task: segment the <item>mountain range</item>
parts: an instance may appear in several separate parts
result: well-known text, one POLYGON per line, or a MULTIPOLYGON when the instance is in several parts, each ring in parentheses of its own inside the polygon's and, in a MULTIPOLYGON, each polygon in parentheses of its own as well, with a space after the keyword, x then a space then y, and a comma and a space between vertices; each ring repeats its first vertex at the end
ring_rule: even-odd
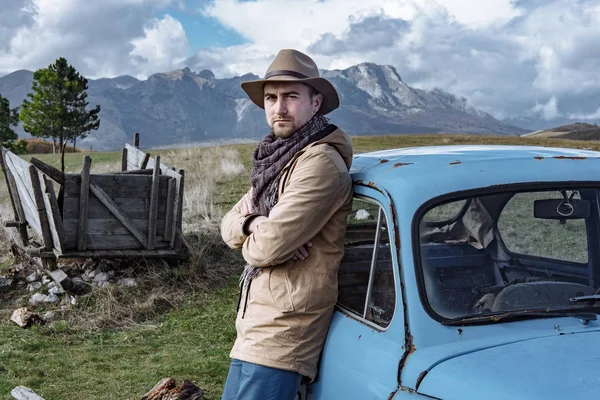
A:
MULTIPOLYGON (((98 150, 112 150, 121 148, 125 142, 131 142, 134 132, 141 132, 143 147, 163 146, 222 139, 260 139, 268 133, 264 113, 249 100, 239 85, 242 81, 260 79, 257 75, 249 74, 218 80, 209 69, 198 72, 185 68, 164 73, 157 73, 143 80, 128 76, 89 80, 88 97, 91 106, 101 104, 100 128, 78 144, 98 150)), ((403 81, 393 66, 362 63, 343 70, 324 70, 320 73, 335 86, 340 96, 341 107, 328 115, 332 122, 352 135, 452 132, 503 135, 519 135, 528 131, 498 121, 488 114, 469 106, 467 100, 438 89, 428 91, 410 87, 403 81)), ((25 69, 0 77, 0 94, 9 99, 11 107, 19 106, 31 88, 33 73, 25 69)), ((26 133, 19 128, 19 137, 27 137, 26 133)))

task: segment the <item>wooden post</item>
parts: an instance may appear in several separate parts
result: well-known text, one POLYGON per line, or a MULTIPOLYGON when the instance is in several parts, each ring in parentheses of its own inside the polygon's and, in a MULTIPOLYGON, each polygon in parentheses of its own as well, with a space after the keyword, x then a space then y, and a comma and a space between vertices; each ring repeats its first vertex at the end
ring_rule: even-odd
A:
POLYGON ((44 250, 51 251, 53 247, 52 237, 48 218, 45 207, 43 195, 41 187, 40 180, 37 170, 32 164, 29 168, 30 176, 35 199, 36 206, 38 213, 42 232, 42 236, 44 244, 44 250))
POLYGON ((156 245, 156 227, 157 219, 159 187, 160 167, 160 156, 156 156, 155 161, 154 170, 152 178, 152 183, 151 192, 148 229, 148 250, 154 250, 156 245))
POLYGON ((184 194, 184 169, 179 170, 180 178, 177 196, 177 203, 176 214, 174 220, 174 224, 175 228, 173 232, 172 231, 171 247, 178 251, 181 247, 182 221, 183 200, 184 194))
POLYGON ((139 134, 140 133, 136 132, 134 134, 134 147, 139 149, 139 134))
POLYGON ((168 182, 168 188, 166 202, 166 213, 165 220, 164 235, 165 241, 170 241, 173 229, 173 215, 175 207, 175 201, 176 179, 171 177, 168 182))
POLYGON ((0 158, 0 164, 7 186, 15 220, 17 220, 19 224, 18 228, 19 234, 23 247, 27 246, 29 241, 26 224, 27 225, 26 219, 19 196, 14 179, 10 170, 6 168, 5 159, 5 155, 6 149, 2 147, 0 158))
POLYGON ((87 219, 87 214, 89 197, 90 177, 91 157, 85 155, 83 162, 83 166, 81 174, 81 182, 80 191, 79 210, 77 236, 77 247, 78 251, 85 251, 87 246, 86 245, 87 219))
POLYGON ((123 148, 122 151, 122 162, 121 171, 126 171, 128 170, 127 159, 128 153, 127 148, 123 148))

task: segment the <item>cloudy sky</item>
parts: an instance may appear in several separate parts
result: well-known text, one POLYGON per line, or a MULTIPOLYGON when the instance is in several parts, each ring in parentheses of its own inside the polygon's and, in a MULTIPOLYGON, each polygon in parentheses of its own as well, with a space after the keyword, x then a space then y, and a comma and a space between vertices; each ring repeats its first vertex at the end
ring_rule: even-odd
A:
POLYGON ((188 66, 193 70, 211 69, 219 78, 252 72, 263 77, 269 62, 280 48, 296 48, 309 53, 322 69, 341 69, 362 62, 394 65, 407 84, 423 89, 439 88, 468 99, 472 105, 502 119, 519 116, 548 120, 586 120, 600 122, 600 0, 214 0, 105 0, 101 1, 67 0, 0 0, 0 76, 19 69, 33 70, 46 66, 62 55, 88 78, 111 77, 126 74, 141 78, 157 73, 188 66))

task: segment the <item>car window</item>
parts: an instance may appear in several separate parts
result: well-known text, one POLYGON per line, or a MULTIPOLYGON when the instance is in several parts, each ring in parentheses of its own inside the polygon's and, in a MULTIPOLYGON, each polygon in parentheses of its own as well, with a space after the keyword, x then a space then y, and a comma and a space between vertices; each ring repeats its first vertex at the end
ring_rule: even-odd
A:
POLYGON ((414 228, 419 230, 419 290, 424 291, 425 308, 434 318, 463 320, 467 318, 515 311, 542 310, 546 313, 563 310, 571 310, 589 306, 585 303, 573 303, 571 298, 593 294, 600 286, 598 262, 588 263, 598 245, 598 238, 589 243, 600 223, 596 209, 600 190, 590 187, 561 189, 531 190, 522 187, 517 190, 493 192, 483 190, 480 194, 469 191, 469 197, 453 201, 443 200, 426 208, 414 228), (464 206, 456 218, 443 223, 431 224, 424 218, 428 215, 443 215, 450 209, 457 210, 464 206))
POLYGON ((340 265, 338 278, 339 284, 338 305, 344 309, 357 315, 364 319, 384 328, 388 326, 393 316, 395 304, 395 291, 393 265, 391 257, 388 224, 384 213, 379 204, 372 201, 356 197, 353 202, 353 207, 347 219, 348 224, 345 240, 345 253, 340 265))
MULTIPOLYGON (((534 218, 534 201, 549 198, 561 198, 561 194, 556 191, 545 191, 543 192, 517 193, 508 201, 501 214, 498 221, 498 231, 505 245, 510 252, 531 256, 582 263, 588 263, 588 246, 585 219, 564 220, 553 220, 534 218)), ((579 192, 572 193, 575 200, 581 199, 579 192)))

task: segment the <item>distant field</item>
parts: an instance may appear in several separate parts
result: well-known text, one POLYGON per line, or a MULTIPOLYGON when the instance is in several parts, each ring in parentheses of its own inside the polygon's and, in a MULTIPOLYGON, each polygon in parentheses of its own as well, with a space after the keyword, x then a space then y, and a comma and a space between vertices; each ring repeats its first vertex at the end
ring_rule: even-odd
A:
MULTIPOLYGON (((228 353, 235 337, 234 321, 238 290, 236 283, 242 263, 238 255, 225 249, 220 241, 217 228, 221 217, 249 188, 250 158, 255 145, 231 145, 218 148, 160 150, 162 163, 186 170, 186 198, 184 233, 189 240, 196 238, 193 263, 198 263, 198 271, 216 286, 208 289, 196 284, 188 275, 197 270, 188 266, 176 267, 166 273, 164 286, 159 287, 172 300, 172 304, 153 304, 135 326, 119 326, 118 319, 105 327, 79 321, 70 314, 65 314, 65 320, 54 325, 23 330, 7 320, 11 310, 26 303, 27 293, 15 293, 13 298, 0 295, 0 398, 7 398, 11 389, 19 384, 31 387, 47 400, 138 399, 163 377, 170 376, 178 380, 186 378, 194 381, 207 392, 206 399, 219 399, 229 364, 228 353)), ((580 148, 600 150, 600 145, 593 142, 539 138, 445 135, 411 135, 356 137, 352 139, 356 153, 394 148, 430 145, 472 144, 535 145, 580 148)), ((103 298, 102 293, 118 296, 120 307, 143 302, 158 288, 149 288, 130 292, 110 292, 100 289, 87 298, 82 298, 73 312, 93 320, 93 312, 105 313, 118 312, 117 307, 107 310, 103 298)), ((104 172, 119 170, 121 152, 94 153, 91 171, 104 172)), ((85 152, 65 155, 67 171, 79 173, 85 152)), ((58 155, 47 154, 36 157, 56 167, 60 166, 58 155)), ((0 265, 0 276, 11 263, 6 257, 0 265)), ((135 267, 143 274, 145 265, 135 267)), ((0 188, 5 193, 3 178, 0 188)), ((27 160, 33 155, 24 155, 27 160)))

